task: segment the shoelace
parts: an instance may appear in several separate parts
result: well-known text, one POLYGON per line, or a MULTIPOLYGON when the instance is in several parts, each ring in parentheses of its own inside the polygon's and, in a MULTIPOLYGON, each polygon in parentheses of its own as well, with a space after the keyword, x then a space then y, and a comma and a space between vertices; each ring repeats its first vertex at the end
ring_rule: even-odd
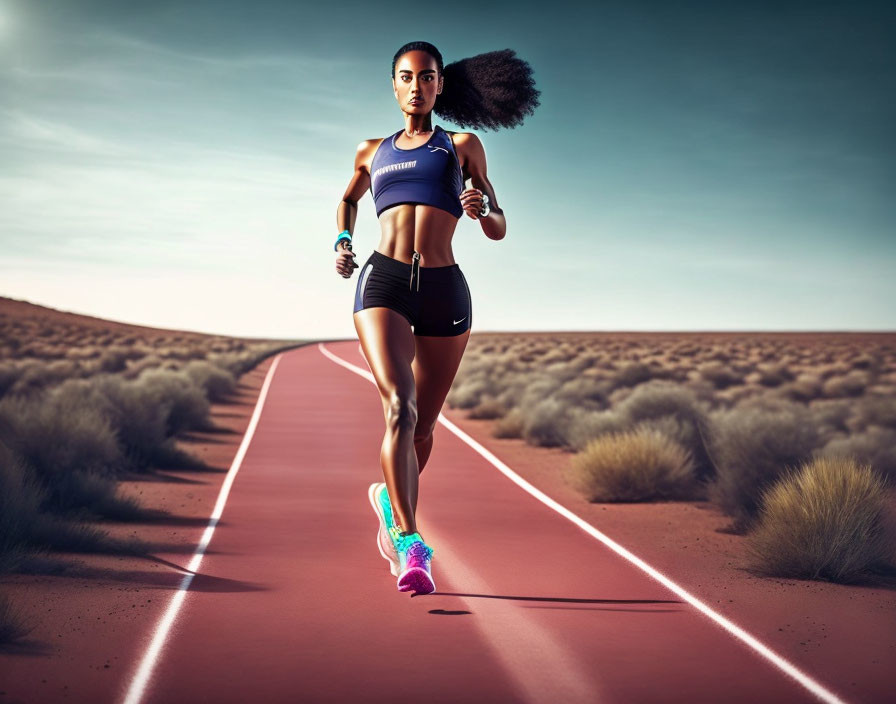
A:
POLYGON ((407 552, 422 560, 426 560, 430 559, 433 553, 432 549, 428 546, 421 542, 416 542, 408 548, 407 552))

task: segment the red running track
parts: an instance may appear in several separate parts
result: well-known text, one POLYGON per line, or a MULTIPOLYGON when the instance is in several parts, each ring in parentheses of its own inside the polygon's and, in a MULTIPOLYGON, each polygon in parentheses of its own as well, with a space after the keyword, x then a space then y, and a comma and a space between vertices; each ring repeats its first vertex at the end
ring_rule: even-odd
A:
POLYGON ((381 402, 371 381, 332 360, 328 353, 370 374, 356 341, 311 345, 282 354, 271 366, 257 422, 223 510, 225 523, 215 530, 197 572, 234 584, 220 590, 184 591, 170 629, 159 628, 143 635, 148 654, 123 683, 121 700, 131 702, 389 702, 416 698, 428 702, 797 702, 839 700, 813 678, 814 692, 644 571, 515 484, 444 425, 437 425, 432 456, 420 480, 418 527, 433 549, 434 594, 414 597, 400 592, 376 546, 377 519, 366 497, 369 483, 383 479, 378 458, 384 430, 381 402), (154 635, 158 651, 149 650, 154 635))

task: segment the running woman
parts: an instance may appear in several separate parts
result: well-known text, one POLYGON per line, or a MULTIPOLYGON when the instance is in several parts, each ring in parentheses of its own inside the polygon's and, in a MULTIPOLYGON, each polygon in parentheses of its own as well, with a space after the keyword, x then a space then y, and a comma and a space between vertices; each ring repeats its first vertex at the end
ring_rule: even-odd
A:
POLYGON ((467 280, 453 256, 451 242, 459 219, 464 215, 479 222, 486 237, 499 241, 506 235, 506 220, 488 178, 484 147, 475 133, 451 132, 431 123, 432 112, 461 126, 485 128, 514 127, 539 104, 530 66, 508 49, 473 56, 444 66, 440 52, 431 43, 419 41, 403 45, 392 59, 392 90, 405 119, 403 128, 384 138, 365 140, 357 148, 353 175, 337 210, 336 271, 349 279, 357 265, 351 243, 360 198, 370 189, 381 228, 380 242, 361 268, 354 298, 354 321, 361 345, 378 387, 387 426, 380 456, 385 482, 372 483, 367 494, 380 522, 376 544, 397 580, 398 590, 429 594, 436 589, 431 570, 432 548, 425 542, 416 522, 419 475, 430 456, 437 419, 460 363, 472 328, 472 303, 467 280))

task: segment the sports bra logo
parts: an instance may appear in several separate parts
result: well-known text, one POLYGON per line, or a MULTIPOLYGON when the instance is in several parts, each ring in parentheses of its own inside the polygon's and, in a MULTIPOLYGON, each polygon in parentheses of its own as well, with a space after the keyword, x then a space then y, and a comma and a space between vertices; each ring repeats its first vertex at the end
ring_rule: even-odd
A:
POLYGON ((401 162, 380 167, 373 172, 372 179, 374 182, 377 177, 383 173, 389 172, 397 170, 416 167, 416 160, 411 161, 401 162))
POLYGON ((433 145, 429 145, 430 153, 435 153, 435 151, 440 150, 444 151, 447 155, 448 154, 448 150, 442 147, 437 146, 433 145))

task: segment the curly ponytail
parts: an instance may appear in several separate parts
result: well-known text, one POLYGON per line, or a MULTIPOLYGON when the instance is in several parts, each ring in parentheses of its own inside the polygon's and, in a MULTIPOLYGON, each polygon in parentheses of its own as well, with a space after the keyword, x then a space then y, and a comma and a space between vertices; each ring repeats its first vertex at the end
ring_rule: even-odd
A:
POLYGON ((436 60, 439 73, 444 76, 443 91, 437 97, 433 110, 437 115, 462 127, 485 129, 513 128, 522 124, 524 117, 533 114, 539 103, 540 92, 535 86, 532 76, 532 68, 525 60, 518 58, 512 49, 492 51, 456 61, 444 66, 441 54, 431 43, 420 41, 407 43, 397 51, 392 61, 392 78, 398 58, 412 50, 424 50, 436 60))

